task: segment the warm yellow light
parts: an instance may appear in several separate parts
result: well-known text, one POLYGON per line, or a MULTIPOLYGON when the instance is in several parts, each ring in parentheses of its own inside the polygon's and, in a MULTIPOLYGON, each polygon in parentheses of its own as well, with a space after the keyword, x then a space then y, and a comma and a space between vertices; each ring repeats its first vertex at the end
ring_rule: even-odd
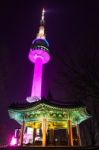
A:
POLYGON ((37 35, 37 38, 40 38, 45 39, 44 28, 44 26, 40 26, 39 31, 37 35))

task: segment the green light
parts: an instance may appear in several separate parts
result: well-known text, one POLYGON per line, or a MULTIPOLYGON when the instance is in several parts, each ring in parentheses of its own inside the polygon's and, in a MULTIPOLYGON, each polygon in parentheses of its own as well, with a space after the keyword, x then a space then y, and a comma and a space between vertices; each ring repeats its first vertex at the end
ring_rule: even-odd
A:
POLYGON ((18 122, 22 122, 23 116, 24 113, 24 121, 27 122, 33 122, 37 121, 40 122, 43 120, 41 119, 45 117, 47 118, 49 122, 66 122, 70 119, 72 122, 73 126, 77 125, 75 124, 79 124, 83 121, 89 118, 90 116, 87 114, 86 109, 85 107, 71 108, 65 108, 52 106, 44 103, 39 103, 38 105, 32 106, 29 108, 20 109, 20 110, 18 109, 14 110, 16 109, 11 109, 9 110, 9 114, 11 118, 16 120, 18 122))

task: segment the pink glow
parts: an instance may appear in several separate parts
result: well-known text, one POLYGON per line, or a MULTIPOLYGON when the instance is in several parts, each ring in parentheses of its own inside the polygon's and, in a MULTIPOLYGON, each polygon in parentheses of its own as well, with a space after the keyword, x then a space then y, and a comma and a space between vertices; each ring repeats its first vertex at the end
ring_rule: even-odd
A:
POLYGON ((17 139, 13 136, 11 140, 10 145, 13 146, 17 144, 17 139))
POLYGON ((47 63, 50 59, 49 50, 47 48, 43 49, 40 49, 36 48, 38 49, 33 49, 31 48, 29 53, 29 57, 28 55, 30 61, 33 63, 35 63, 34 69, 34 73, 32 86, 31 97, 27 97, 27 98, 26 100, 31 103, 32 102, 36 101, 40 99, 41 99, 41 92, 42 78, 42 74, 43 64, 47 63))
POLYGON ((50 59, 50 57, 49 53, 43 50, 37 50, 39 49, 35 50, 37 49, 33 50, 32 49, 31 47, 29 54, 29 60, 34 63, 35 63, 35 62, 37 58, 37 57, 41 57, 42 58, 42 62, 43 64, 47 63, 50 59))
POLYGON ((41 57, 37 57, 35 61, 34 73, 32 86, 31 97, 37 97, 41 99, 41 91, 42 77, 42 71, 43 67, 42 69, 43 63, 43 61, 41 57))

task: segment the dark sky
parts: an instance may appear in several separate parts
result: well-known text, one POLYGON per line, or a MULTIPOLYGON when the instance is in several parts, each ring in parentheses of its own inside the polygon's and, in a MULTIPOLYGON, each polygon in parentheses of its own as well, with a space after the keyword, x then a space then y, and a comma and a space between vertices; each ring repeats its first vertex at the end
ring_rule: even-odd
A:
POLYGON ((0 102, 0 125, 4 127, 6 131, 12 131, 17 125, 15 122, 10 120, 8 114, 7 110, 9 105, 13 102, 25 102, 26 97, 30 96, 33 72, 33 64, 29 61, 27 56, 33 39, 35 38, 38 31, 42 8, 45 7, 46 11, 46 36, 48 41, 50 45, 51 56, 51 60, 48 64, 44 65, 43 76, 42 95, 46 97, 50 88, 54 99, 61 101, 73 101, 72 93, 73 88, 69 84, 66 79, 62 77, 62 73, 69 69, 63 64, 62 59, 64 59, 67 64, 72 63, 76 69, 83 71, 87 69, 85 63, 87 59, 91 60, 91 59, 95 53, 97 65, 99 62, 99 47, 98 43, 99 33, 99 4, 95 1, 66 1, 62 0, 58 1, 41 1, 33 0, 31 1, 6 1, 0 2, 0 102), (63 79, 62 84, 58 84, 57 80, 60 81, 63 79), (8 127, 11 126, 11 128, 8 127))

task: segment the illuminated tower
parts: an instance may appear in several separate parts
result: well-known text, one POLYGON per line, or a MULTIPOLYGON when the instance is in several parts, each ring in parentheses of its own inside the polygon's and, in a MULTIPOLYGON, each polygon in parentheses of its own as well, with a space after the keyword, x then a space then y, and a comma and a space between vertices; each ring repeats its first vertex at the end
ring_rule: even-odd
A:
POLYGON ((42 76, 43 64, 47 63, 50 59, 49 50, 49 44, 46 39, 45 34, 45 27, 44 29, 45 22, 44 18, 45 12, 44 8, 42 11, 42 15, 41 17, 39 31, 37 35, 36 39, 33 40, 32 45, 30 49, 29 55, 29 59, 33 64, 34 62, 35 67, 34 65, 34 71, 33 80, 32 84, 31 97, 28 97, 27 99, 28 103, 29 101, 30 103, 41 99, 41 92, 42 80, 42 76))

